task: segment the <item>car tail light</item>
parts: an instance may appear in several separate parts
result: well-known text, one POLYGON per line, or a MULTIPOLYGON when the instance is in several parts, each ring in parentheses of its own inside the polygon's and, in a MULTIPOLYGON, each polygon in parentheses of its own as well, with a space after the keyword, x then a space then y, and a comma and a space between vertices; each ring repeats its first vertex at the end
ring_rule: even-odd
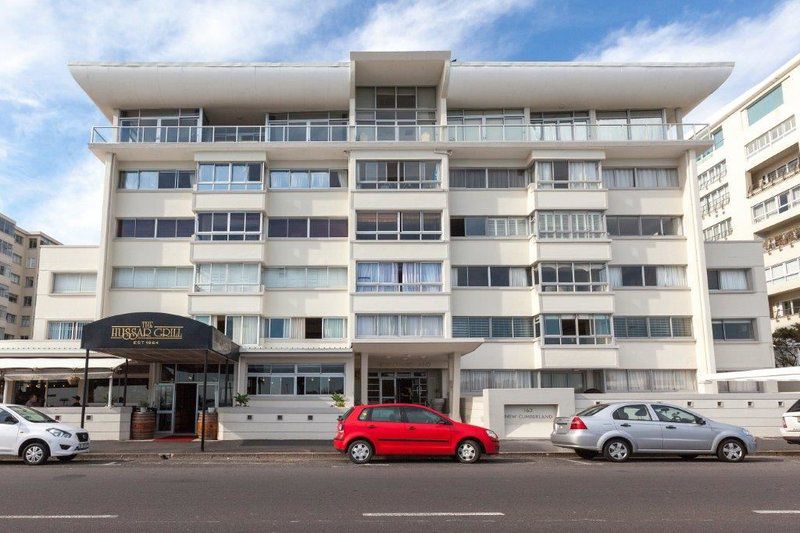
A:
POLYGON ((339 421, 337 425, 337 432, 343 432, 344 428, 343 422, 339 421))
POLYGON ((570 430, 584 430, 588 429, 584 422, 583 423, 582 419, 576 416, 572 418, 570 425, 570 430))

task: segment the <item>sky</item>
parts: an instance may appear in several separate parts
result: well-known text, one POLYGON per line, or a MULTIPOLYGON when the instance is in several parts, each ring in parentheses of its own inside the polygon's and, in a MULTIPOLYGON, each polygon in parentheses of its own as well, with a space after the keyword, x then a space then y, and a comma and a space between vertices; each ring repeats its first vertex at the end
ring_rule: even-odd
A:
POLYGON ((23 0, 0 0, 0 211, 28 230, 42 230, 68 245, 98 243, 103 165, 86 149, 91 126, 109 124, 69 75, 67 64, 71 61, 346 61, 351 50, 452 50, 453 57, 463 61, 527 60, 532 61, 734 61, 737 65, 728 81, 688 117, 688 121, 701 122, 800 52, 800 0, 669 0, 380 0, 371 2, 358 0, 268 1, 113 0, 70 2, 23 0))

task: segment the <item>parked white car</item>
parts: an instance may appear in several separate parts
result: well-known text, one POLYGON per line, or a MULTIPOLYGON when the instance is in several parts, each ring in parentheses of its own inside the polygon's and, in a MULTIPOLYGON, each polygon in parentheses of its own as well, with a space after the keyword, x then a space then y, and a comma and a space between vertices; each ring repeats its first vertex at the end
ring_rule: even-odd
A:
POLYGON ((52 456, 63 462, 71 461, 80 453, 89 451, 89 434, 85 430, 61 423, 33 408, 10 404, 0 404, 0 454, 19 456, 26 464, 33 465, 43 464, 52 456))
POLYGON ((789 443, 796 444, 800 444, 800 400, 797 400, 782 416, 782 421, 781 436, 789 443))

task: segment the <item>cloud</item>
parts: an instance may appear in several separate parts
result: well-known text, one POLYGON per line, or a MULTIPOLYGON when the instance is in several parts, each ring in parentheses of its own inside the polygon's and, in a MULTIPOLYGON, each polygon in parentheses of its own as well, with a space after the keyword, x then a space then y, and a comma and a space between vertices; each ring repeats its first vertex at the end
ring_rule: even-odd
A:
POLYGON ((686 121, 706 121, 717 110, 759 82, 800 51, 800 32, 797 25, 800 20, 800 0, 790 0, 776 5, 773 10, 756 17, 740 17, 728 25, 720 26, 711 16, 695 21, 678 21, 655 27, 645 20, 631 27, 615 31, 609 34, 600 45, 579 56, 577 60, 623 61, 735 61, 736 66, 730 78, 717 91, 690 114, 686 121))

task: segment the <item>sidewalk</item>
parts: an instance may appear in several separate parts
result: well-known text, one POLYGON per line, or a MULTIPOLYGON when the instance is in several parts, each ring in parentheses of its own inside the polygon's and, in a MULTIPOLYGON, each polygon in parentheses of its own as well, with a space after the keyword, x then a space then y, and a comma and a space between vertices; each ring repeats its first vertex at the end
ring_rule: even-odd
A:
MULTIPOLYGON (((206 441, 206 455, 225 456, 297 456, 336 456, 339 452, 333 449, 330 441, 300 440, 254 440, 232 441, 206 441)), ((178 456, 192 456, 201 453, 199 439, 192 442, 149 441, 102 441, 92 442, 90 452, 83 457, 88 458, 115 458, 119 459, 143 457, 178 456)), ((501 440, 501 454, 517 455, 571 454, 571 451, 553 446, 548 439, 533 439, 529 440, 501 440)), ((779 438, 758 439, 758 454, 800 454, 800 446, 789 444, 779 438)))

